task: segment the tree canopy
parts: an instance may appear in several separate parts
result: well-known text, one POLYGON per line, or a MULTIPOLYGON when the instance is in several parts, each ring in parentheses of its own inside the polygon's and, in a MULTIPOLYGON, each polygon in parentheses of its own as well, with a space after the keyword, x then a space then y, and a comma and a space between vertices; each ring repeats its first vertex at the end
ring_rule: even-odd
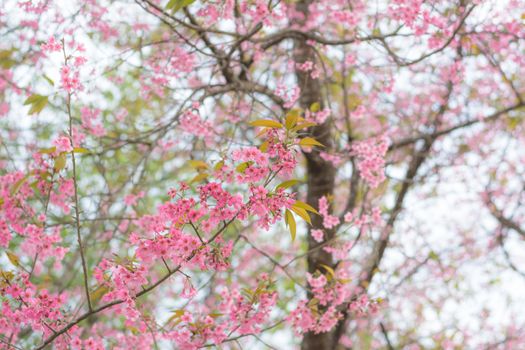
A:
POLYGON ((523 253, 525 234, 525 156, 525 0, 70 0, 0 0, 0 349, 283 349, 324 350, 347 349, 525 349, 525 257, 523 253))

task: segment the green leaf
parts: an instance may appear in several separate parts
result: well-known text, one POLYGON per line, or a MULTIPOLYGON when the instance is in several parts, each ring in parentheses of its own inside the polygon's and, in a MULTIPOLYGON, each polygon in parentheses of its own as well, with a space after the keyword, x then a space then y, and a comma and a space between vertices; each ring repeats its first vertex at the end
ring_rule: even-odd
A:
POLYGON ((428 258, 433 260, 437 261, 441 260, 439 258, 439 255, 434 251, 430 251, 429 256, 428 254, 428 258))
POLYGON ((293 132, 317 125, 317 123, 313 122, 304 122, 299 124, 290 130, 293 132))
POLYGON ((53 80, 46 75, 44 74, 43 76, 46 81, 52 86, 54 86, 54 84, 55 84, 53 80))
POLYGON ((62 153, 55 159, 54 166, 54 170, 57 172, 65 168, 66 164, 66 153, 62 153))
POLYGON ((44 109, 48 102, 48 96, 38 95, 39 94, 34 94, 30 96, 25 100, 24 105, 31 105, 31 106, 28 113, 30 115, 34 114, 38 114, 44 109))
POLYGON ((7 251, 6 250, 6 254, 9 260, 13 265, 17 267, 20 266, 20 262, 18 256, 11 252, 7 251))
POLYGON ((198 160, 189 160, 188 162, 190 166, 196 169, 207 169, 209 168, 208 163, 207 165, 204 161, 198 160))
POLYGON ((12 54, 15 50, 16 49, 10 49, 8 50, 0 50, 0 60, 7 59, 5 58, 10 58, 12 54))
POLYGON ((73 150, 74 153, 78 153, 83 154, 90 153, 90 151, 88 149, 80 147, 74 147, 73 150))
POLYGON ((180 10, 182 8, 191 5, 196 0, 170 0, 166 6, 167 11, 168 10, 172 10, 173 14, 174 13, 180 10))
POLYGON ((319 215, 318 211, 314 208, 308 204, 298 200, 295 201, 294 206, 301 208, 319 215))
POLYGON ((54 147, 44 148, 40 149, 39 152, 39 153, 44 154, 50 154, 55 152, 56 150, 56 146, 52 146, 54 147))
POLYGON ((204 180, 208 177, 208 174, 206 173, 201 173, 197 175, 190 181, 190 184, 198 182, 202 182, 204 180))
POLYGON ((34 103, 41 99, 41 98, 45 96, 34 94, 30 96, 24 101, 24 105, 29 105, 34 103))
POLYGON ((30 175, 31 174, 26 174, 25 176, 16 182, 11 190, 10 194, 13 195, 15 195, 19 191, 22 186, 28 179, 30 175))
POLYGON ((174 325, 176 325, 181 322, 180 318, 184 315, 185 311, 183 310, 174 310, 172 311, 173 315, 166 321, 166 324, 171 324, 169 323, 174 322, 174 325))
POLYGON ((293 128, 296 125, 300 115, 300 111, 296 109, 294 109, 287 113, 285 121, 285 125, 287 130, 289 130, 293 128))
POLYGON ((298 183, 299 183, 299 180, 293 179, 291 180, 285 181, 280 184, 276 187, 276 190, 282 188, 286 189, 293 186, 298 183))
POLYGON ((296 206, 292 206, 291 209, 294 212, 298 215, 304 220, 311 225, 311 220, 310 216, 306 210, 302 208, 296 206))
POLYGON ((221 170, 223 167, 225 163, 224 160, 219 161, 214 167, 214 170, 217 171, 221 170))
POLYGON ((126 329, 130 330, 133 335, 137 335, 141 334, 141 332, 137 327, 131 326, 126 326, 126 329))
POLYGON ((95 303, 99 301, 108 291, 109 293, 109 289, 107 286, 103 285, 101 285, 92 292, 90 293, 90 297, 91 301, 95 303))
POLYGON ((319 266, 323 267, 330 275, 332 279, 335 278, 335 271, 330 266, 323 264, 319 264, 319 266))
POLYGON ((170 0, 165 7, 167 10, 171 10, 172 9, 176 6, 179 1, 177 0, 170 0))
POLYGON ((269 142, 268 141, 264 141, 259 147, 259 150, 262 152, 267 152, 269 146, 269 142))
POLYGON ((264 120, 260 119, 262 120, 257 120, 249 123, 249 125, 256 127, 279 128, 283 128, 283 125, 280 123, 276 121, 272 120, 264 120))
POLYGON ((287 209, 286 208, 285 215, 285 221, 289 229, 292 241, 294 241, 296 237, 296 222, 294 217, 291 211, 287 209))
POLYGON ((319 102, 317 102, 313 103, 310 107, 310 111, 315 113, 319 111, 321 106, 319 102))
POLYGON ((0 67, 4 68, 5 69, 9 69, 13 67, 17 62, 16 60, 9 58, 5 59, 0 59, 0 67))
POLYGON ((236 171, 240 173, 244 173, 247 168, 252 164, 253 164, 253 161, 247 161, 240 164, 236 167, 236 171))
POLYGON ((299 145, 304 146, 318 146, 323 147, 325 146, 313 138, 309 137, 305 137, 300 140, 299 145))
POLYGON ((11 57, 13 53, 13 52, 17 51, 14 49, 10 49, 8 50, 0 50, 0 67, 4 68, 5 69, 10 69, 18 62, 15 60, 11 57))

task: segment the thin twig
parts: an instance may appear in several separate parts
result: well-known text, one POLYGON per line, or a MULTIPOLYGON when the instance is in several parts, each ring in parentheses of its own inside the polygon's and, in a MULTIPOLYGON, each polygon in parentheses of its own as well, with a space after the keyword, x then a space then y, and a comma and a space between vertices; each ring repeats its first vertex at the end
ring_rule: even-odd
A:
MULTIPOLYGON (((71 150, 73 173, 74 194, 75 206, 75 212, 76 230, 83 271, 84 287, 88 305, 89 311, 93 310, 90 298, 88 282, 88 275, 85 256, 84 255, 83 247, 80 230, 80 217, 79 212, 78 189, 77 181, 76 162, 74 148, 73 150, 71 150)), ((71 103, 71 93, 69 93, 67 100, 67 110, 69 118, 69 138, 72 147, 74 145, 73 136, 72 122, 71 103)))

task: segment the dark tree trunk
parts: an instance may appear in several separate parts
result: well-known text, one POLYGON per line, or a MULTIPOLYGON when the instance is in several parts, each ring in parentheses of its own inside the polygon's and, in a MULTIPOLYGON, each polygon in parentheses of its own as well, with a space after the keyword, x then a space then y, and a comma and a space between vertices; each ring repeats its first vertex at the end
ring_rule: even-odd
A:
MULTIPOLYGON (((333 194, 335 179, 335 169, 331 163, 324 160, 319 156, 319 150, 315 149, 310 153, 305 153, 307 164, 307 178, 308 182, 307 203, 318 209, 318 201, 323 196, 333 194)), ((295 74, 301 91, 299 103, 302 109, 307 110, 313 103, 319 103, 322 109, 323 102, 320 79, 312 79, 309 72, 296 70, 295 74)), ((305 334, 301 348, 305 350, 330 350, 336 348, 335 330, 327 333, 315 334, 310 332, 305 334)), ((308 255, 308 270, 311 274, 317 270, 323 271, 321 264, 333 267, 334 263, 331 254, 319 249, 308 255)), ((326 150, 332 149, 332 134, 331 130, 332 124, 329 117, 326 122, 310 129, 311 136, 324 145, 326 150)), ((306 39, 296 39, 294 50, 294 59, 298 64, 306 61, 317 62, 317 57, 313 48, 307 44, 306 39)), ((312 215, 312 225, 309 229, 308 246, 309 251, 319 245, 310 235, 310 231, 314 229, 323 229, 321 216, 312 215)), ((308 15, 308 6, 315 0, 302 0, 296 3, 296 9, 303 14, 306 19, 308 15)), ((325 230, 325 240, 333 237, 334 231, 325 230)), ((297 20, 297 24, 303 25, 305 20, 297 20)))

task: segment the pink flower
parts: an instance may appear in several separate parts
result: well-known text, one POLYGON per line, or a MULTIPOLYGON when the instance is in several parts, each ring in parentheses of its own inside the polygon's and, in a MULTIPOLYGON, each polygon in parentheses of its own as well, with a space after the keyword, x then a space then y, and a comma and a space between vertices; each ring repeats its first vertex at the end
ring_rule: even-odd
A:
POLYGON ((361 175, 371 188, 377 188, 386 178, 384 172, 385 162, 384 158, 388 149, 388 143, 385 136, 381 136, 373 138, 358 142, 355 142, 352 146, 351 154, 357 157, 358 161, 357 167, 361 175))
POLYGON ((322 242, 324 234, 322 230, 318 229, 315 229, 311 231, 311 234, 315 241, 318 242, 322 242))
POLYGON ((277 86, 277 89, 275 90, 275 94, 280 97, 285 101, 284 107, 287 108, 291 108, 296 102, 299 98, 301 89, 297 85, 289 90, 288 90, 284 83, 280 82, 277 86))
POLYGON ((64 152, 71 152, 73 149, 69 138, 65 136, 61 136, 54 140, 53 143, 56 147, 57 151, 61 153, 64 152))
POLYGON ((172 199, 174 199, 176 197, 177 193, 177 189, 173 188, 170 188, 168 192, 168 196, 172 199))
POLYGON ((6 222, 5 221, 0 219, 0 246, 7 248, 9 245, 10 240, 11 242, 12 237, 11 232, 10 234, 9 228, 6 222))
POLYGON ((74 59, 74 65, 77 67, 79 67, 83 65, 87 62, 87 59, 85 57, 81 56, 76 56, 74 59))
POLYGON ((312 276, 313 275, 308 274, 307 277, 308 282, 311 287, 312 285, 312 288, 321 288, 325 286, 327 282, 327 280, 325 276, 323 275, 321 275, 318 277, 317 278, 312 276))
POLYGON ((101 110, 95 108, 81 107, 81 113, 82 127, 92 134, 94 136, 100 137, 105 135, 106 131, 103 124, 101 114, 101 110))
POLYGON ((324 109, 315 113, 314 114, 314 119, 316 123, 321 124, 325 122, 330 115, 331 114, 331 110, 328 108, 324 108, 324 109))
POLYGON ((137 200, 144 197, 145 194, 144 191, 140 191, 137 195, 131 194, 129 194, 124 197, 124 203, 128 206, 133 206, 137 204, 137 200))
POLYGON ((62 86, 68 93, 72 93, 76 91, 82 90, 82 86, 80 82, 80 78, 79 73, 77 70, 72 70, 67 66, 63 66, 61 70, 61 82, 62 86))
POLYGON ((339 217, 331 215, 328 213, 329 207, 328 201, 326 197, 327 196, 324 196, 320 198, 318 203, 319 207, 319 212, 323 218, 323 226, 328 229, 334 228, 336 226, 340 223, 339 217))
POLYGON ((10 107, 9 103, 5 102, 1 102, 3 103, 0 103, 0 117, 7 115, 7 114, 9 111, 10 107))
POLYGON ((47 42, 41 45, 41 48, 43 52, 58 52, 62 50, 62 45, 61 43, 56 41, 55 37, 51 37, 47 42))

